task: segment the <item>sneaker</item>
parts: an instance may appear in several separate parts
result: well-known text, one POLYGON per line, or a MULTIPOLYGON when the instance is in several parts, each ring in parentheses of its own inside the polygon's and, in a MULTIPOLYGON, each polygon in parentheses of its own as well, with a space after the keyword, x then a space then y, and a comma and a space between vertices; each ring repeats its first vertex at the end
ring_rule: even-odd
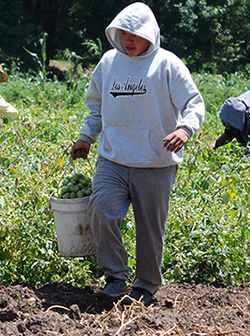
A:
POLYGON ((141 288, 134 287, 129 294, 129 296, 125 297, 122 302, 125 305, 131 305, 133 301, 133 300, 142 302, 146 307, 151 306, 149 305, 157 303, 157 299, 150 293, 146 290, 141 288))
POLYGON ((100 291, 100 294, 109 297, 119 297, 124 295, 128 293, 128 288, 126 284, 125 280, 118 279, 113 277, 108 277, 106 280, 106 284, 104 288, 100 291))

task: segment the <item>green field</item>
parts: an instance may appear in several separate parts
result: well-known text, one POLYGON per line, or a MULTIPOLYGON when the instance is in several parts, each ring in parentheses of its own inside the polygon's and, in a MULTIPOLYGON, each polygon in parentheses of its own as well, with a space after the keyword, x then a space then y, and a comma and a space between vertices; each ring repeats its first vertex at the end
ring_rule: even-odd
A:
MULTIPOLYGON (((14 283, 39 284, 58 281, 71 283, 77 286, 86 285, 101 278, 102 273, 96 265, 95 257, 77 258, 63 258, 58 255, 55 227, 49 204, 50 195, 56 194, 59 180, 74 172, 82 172, 90 177, 94 174, 90 168, 95 166, 96 155, 94 146, 90 156, 90 164, 84 160, 72 161, 67 153, 73 141, 77 140, 84 115, 88 112, 84 104, 84 98, 89 79, 89 75, 80 75, 76 80, 63 83, 44 81, 35 77, 18 75, 10 76, 9 82, 0 85, 0 94, 20 111, 19 119, 13 121, 0 118, 0 283, 8 285, 14 283)), ((249 89, 249 81, 241 75, 230 75, 226 77, 204 74, 194 74, 195 80, 204 97, 207 111, 206 118, 201 130, 186 146, 185 161, 180 165, 176 184, 172 194, 169 220, 167 224, 163 271, 165 281, 210 283, 230 286, 250 281, 250 253, 249 200, 250 188, 249 157, 244 156, 244 150, 234 141, 215 152, 211 151, 211 144, 223 130, 217 113, 223 101, 230 96, 235 96, 249 89)), ((123 225, 124 240, 129 252, 130 275, 132 280, 135 268, 134 245, 134 223, 131 209, 123 225)))

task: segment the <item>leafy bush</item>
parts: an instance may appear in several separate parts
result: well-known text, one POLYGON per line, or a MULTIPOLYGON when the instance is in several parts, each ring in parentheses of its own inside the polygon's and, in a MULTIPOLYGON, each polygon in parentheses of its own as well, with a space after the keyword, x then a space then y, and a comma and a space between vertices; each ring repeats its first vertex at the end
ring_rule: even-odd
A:
MULTIPOLYGON (((50 196, 56 193, 59 180, 76 171, 92 177, 96 156, 95 147, 90 155, 90 162, 81 160, 71 161, 67 153, 73 141, 77 139, 83 118, 87 111, 84 102, 85 91, 90 78, 85 74, 72 85, 61 83, 44 81, 30 76, 24 77, 19 74, 0 87, 2 95, 21 111, 19 119, 14 121, 1 120, 0 153, 0 283, 6 284, 17 283, 42 283, 60 281, 68 282, 80 286, 88 284, 102 275, 95 262, 95 257, 77 258, 61 258, 57 252, 56 233, 49 202, 50 196)), ((240 75, 214 76, 205 73, 195 75, 195 79, 205 99, 207 107, 207 116, 201 132, 188 143, 185 161, 180 165, 176 183, 171 199, 171 208, 166 233, 166 242, 163 266, 164 278, 168 281, 205 282, 229 285, 250 281, 249 258, 250 245, 249 218, 249 157, 244 156, 244 150, 234 142, 214 152, 210 150, 210 145, 222 131, 222 126, 217 117, 217 111, 225 98, 245 91, 248 81, 240 75)), ((129 255, 129 265, 132 279, 135 269, 135 235, 133 214, 130 210, 122 228, 129 255)))
POLYGON ((210 153, 200 141, 196 141, 188 146, 192 148, 187 156, 186 161, 180 170, 172 197, 172 206, 167 230, 164 266, 166 279, 173 279, 183 282, 207 282, 217 284, 234 284, 249 281, 250 270, 249 259, 250 244, 249 215, 249 207, 248 196, 250 191, 249 184, 249 158, 244 156, 244 150, 233 143, 215 153, 210 153), (191 154, 195 147, 196 151, 191 154))

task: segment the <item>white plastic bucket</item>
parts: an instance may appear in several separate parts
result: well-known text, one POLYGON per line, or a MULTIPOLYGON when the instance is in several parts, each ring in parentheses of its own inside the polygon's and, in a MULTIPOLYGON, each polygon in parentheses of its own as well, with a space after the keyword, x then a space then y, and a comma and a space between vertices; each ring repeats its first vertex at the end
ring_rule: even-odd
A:
POLYGON ((89 202, 89 197, 78 198, 74 199, 63 199, 51 197, 50 202, 54 217, 54 220, 56 228, 58 249, 60 256, 78 257, 92 255, 96 254, 96 248, 92 234, 90 223, 90 217, 88 204, 89 202))

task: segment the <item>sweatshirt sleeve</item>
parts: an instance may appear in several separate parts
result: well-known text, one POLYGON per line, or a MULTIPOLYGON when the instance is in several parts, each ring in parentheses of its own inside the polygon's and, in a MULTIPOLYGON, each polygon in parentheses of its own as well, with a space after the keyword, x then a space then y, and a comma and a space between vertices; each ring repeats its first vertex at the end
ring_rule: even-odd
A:
POLYGON ((185 65, 181 60, 177 58, 172 64, 170 72, 169 87, 170 85, 170 92, 173 103, 180 112, 180 117, 177 123, 176 129, 183 129, 189 137, 190 136, 194 135, 200 128, 204 120, 205 114, 205 106, 204 101, 188 69, 185 65))
POLYGON ((83 126, 80 131, 80 139, 87 142, 91 144, 95 142, 97 140, 98 136, 101 132, 102 128, 101 105, 101 94, 99 90, 98 89, 97 84, 94 78, 95 77, 92 77, 87 93, 86 100, 86 104, 90 112, 84 119, 84 123, 83 126))

